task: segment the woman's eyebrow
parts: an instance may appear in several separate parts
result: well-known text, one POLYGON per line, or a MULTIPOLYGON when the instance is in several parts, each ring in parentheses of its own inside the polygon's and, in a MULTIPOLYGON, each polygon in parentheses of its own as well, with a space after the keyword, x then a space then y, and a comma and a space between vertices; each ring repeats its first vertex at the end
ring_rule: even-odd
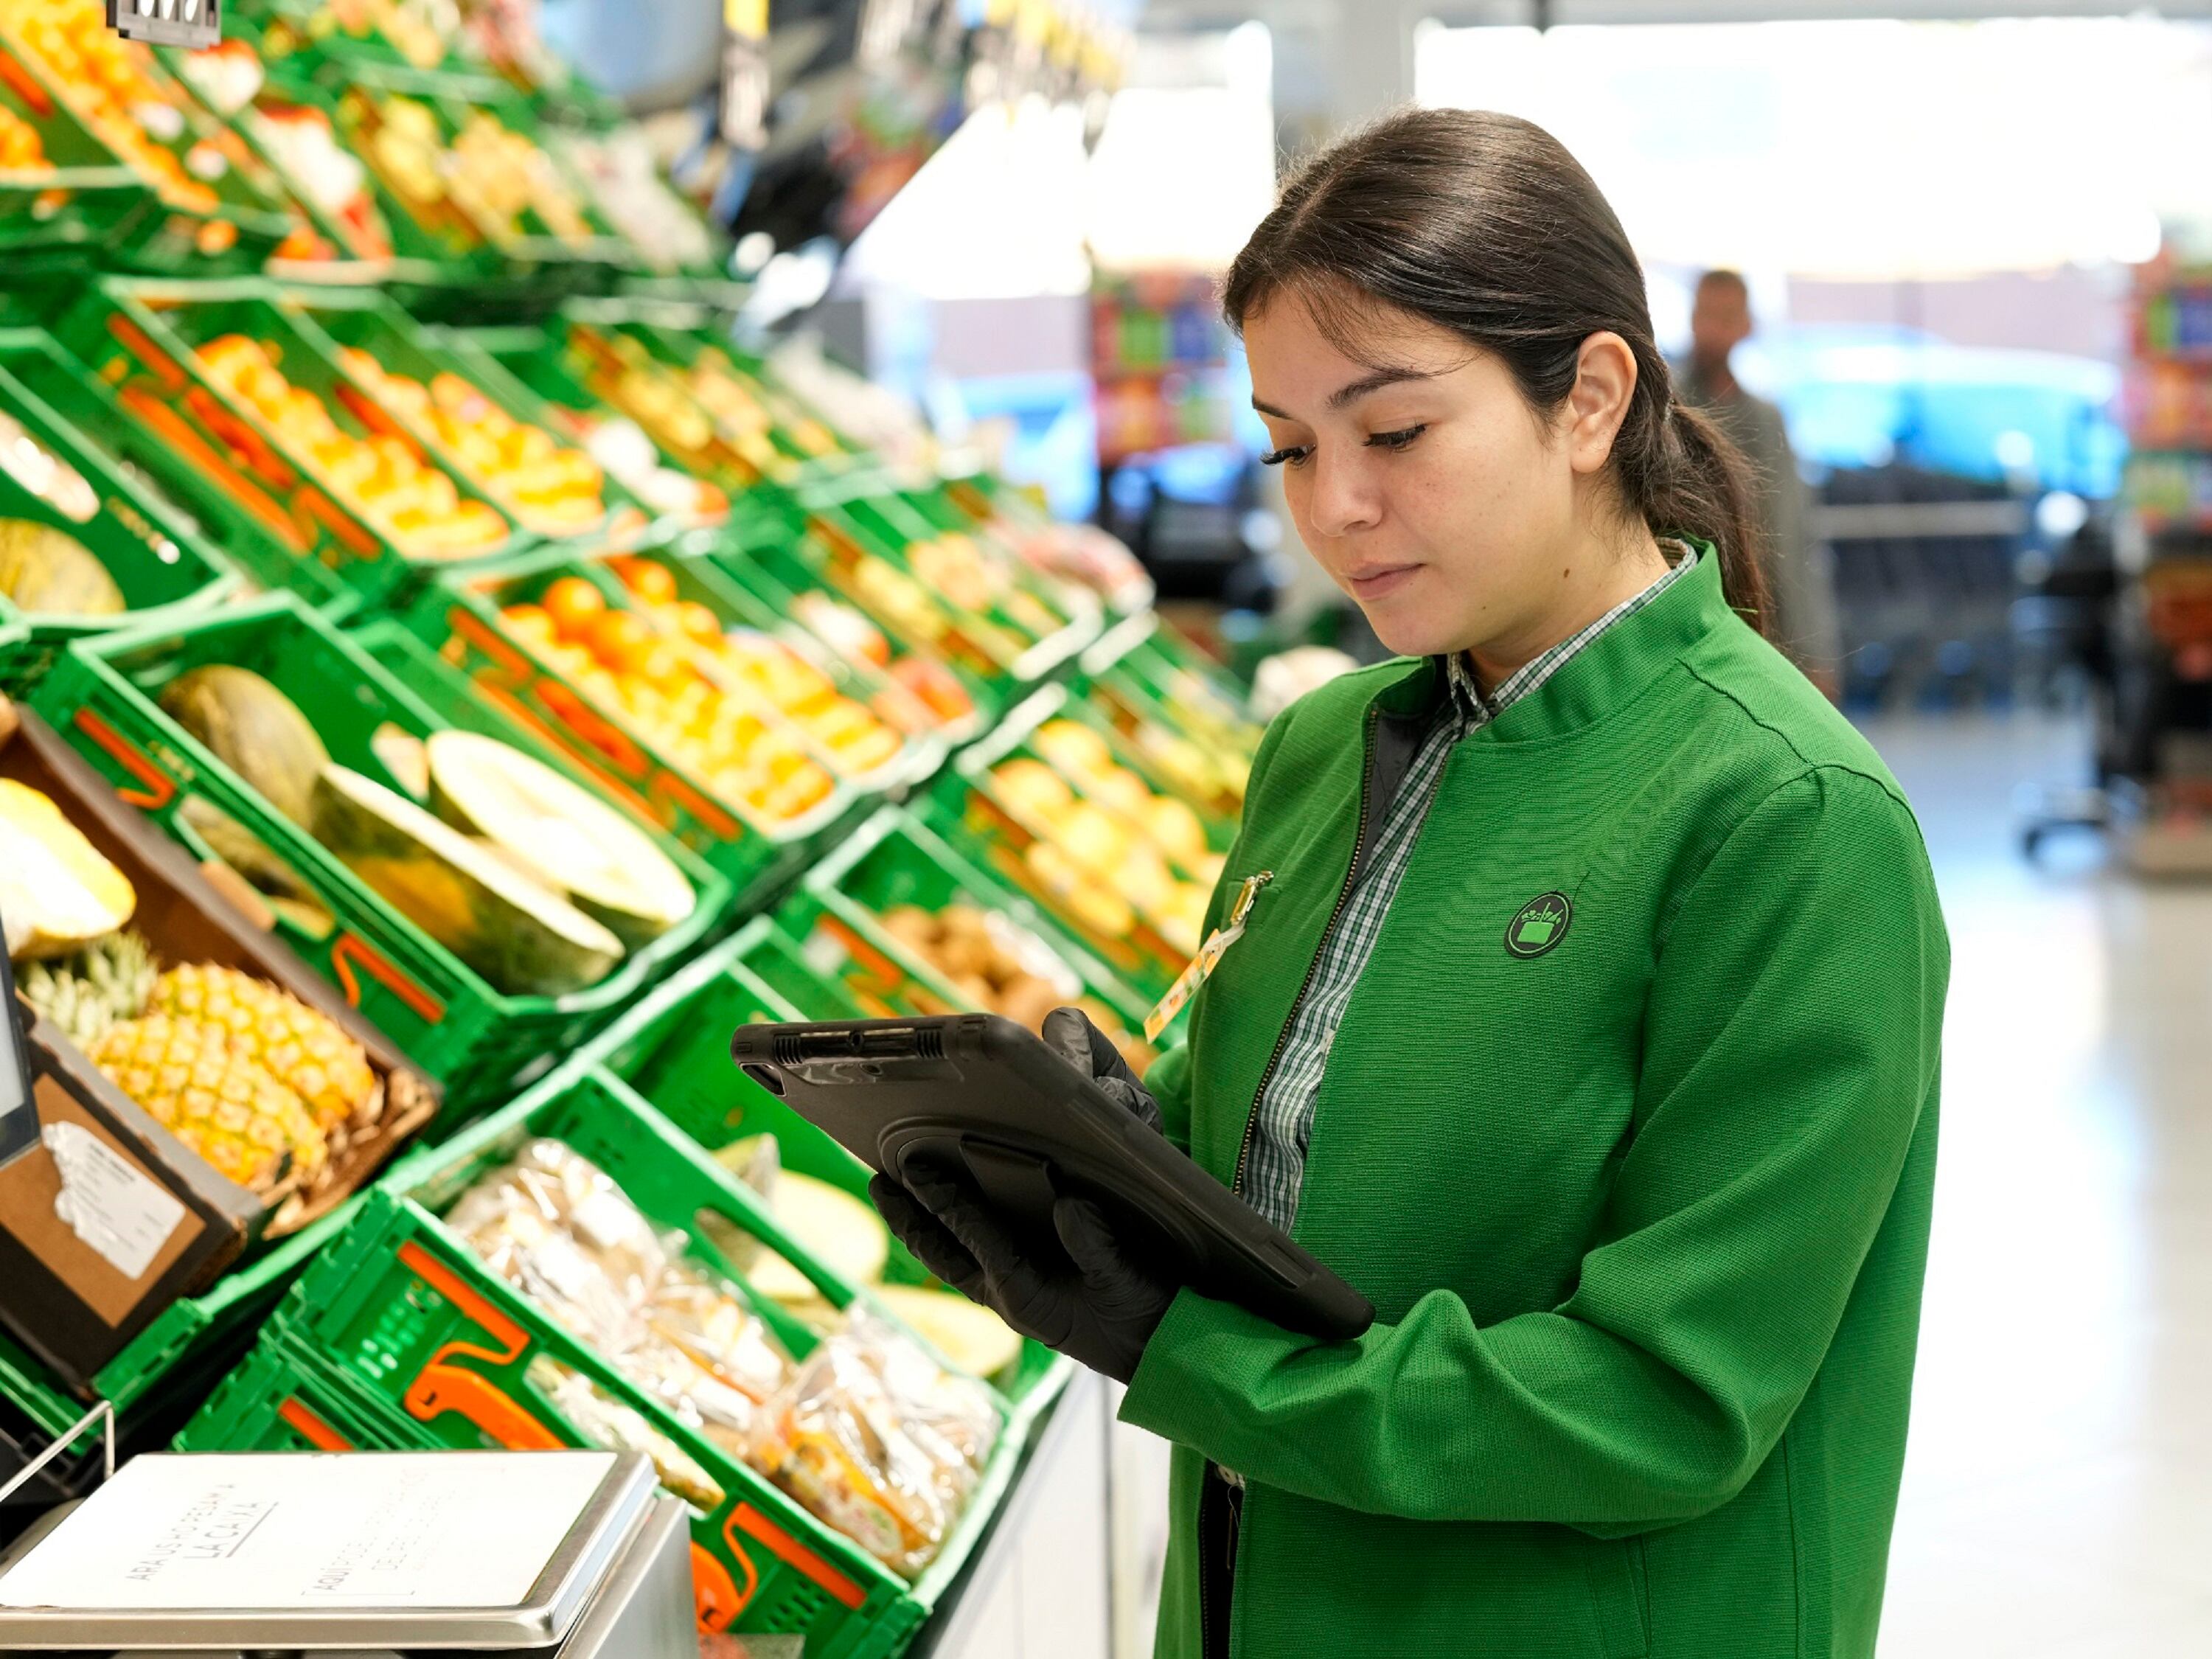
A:
MULTIPOLYGON (((1389 368, 1377 370, 1339 389, 1327 399, 1328 408, 1338 410, 1372 392, 1393 385, 1434 379, 1433 373, 1406 368, 1389 368)), ((1285 420, 1299 419, 1254 395, 1251 405, 1260 413, 1285 420)))
POLYGON ((1434 378, 1431 373, 1402 367, 1381 368, 1339 389, 1328 398, 1328 408, 1340 410, 1366 395, 1390 386, 1434 378))

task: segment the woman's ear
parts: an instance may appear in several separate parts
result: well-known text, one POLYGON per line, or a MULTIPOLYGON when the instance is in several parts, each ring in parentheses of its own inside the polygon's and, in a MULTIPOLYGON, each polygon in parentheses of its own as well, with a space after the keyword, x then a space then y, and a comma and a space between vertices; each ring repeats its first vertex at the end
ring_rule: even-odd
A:
POLYGON ((1589 335, 1579 348, 1577 378, 1566 401, 1565 434, 1570 464, 1577 473, 1594 474, 1607 465, 1615 438, 1627 414, 1637 386, 1638 367, 1632 350, 1620 336, 1608 331, 1589 335))

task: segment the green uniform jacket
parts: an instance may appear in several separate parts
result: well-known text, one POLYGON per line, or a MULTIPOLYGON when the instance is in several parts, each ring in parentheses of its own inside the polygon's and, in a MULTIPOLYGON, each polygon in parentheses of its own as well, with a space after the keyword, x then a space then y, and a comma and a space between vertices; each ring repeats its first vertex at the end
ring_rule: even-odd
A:
MULTIPOLYGON (((1194 1521, 1205 1459, 1247 1478, 1230 1637, 1237 1656, 1498 1656, 1499 1659, 1869 1659, 1905 1445, 1935 1160, 1947 939, 1917 826, 1877 756, 1796 672, 1727 609, 1712 556, 1456 750, 1372 959, 1344 1016, 1319 1096, 1295 1237, 1374 1301, 1378 1322, 1358 1341, 1324 1345, 1185 1291, 1146 1350, 1121 1415, 1176 1443, 1158 1659, 1197 1659, 1202 1642, 1194 1521), (1541 955, 1507 948, 1523 907, 1556 892, 1573 908, 1541 955)), ((1191 1038, 1152 1072, 1172 1137, 1220 1181, 1233 1184, 1253 1103, 1342 889, 1365 812, 1364 733, 1430 706, 1435 672, 1401 661, 1339 680, 1287 711, 1263 743, 1221 892, 1262 869, 1275 876, 1194 1007, 1191 1038)))

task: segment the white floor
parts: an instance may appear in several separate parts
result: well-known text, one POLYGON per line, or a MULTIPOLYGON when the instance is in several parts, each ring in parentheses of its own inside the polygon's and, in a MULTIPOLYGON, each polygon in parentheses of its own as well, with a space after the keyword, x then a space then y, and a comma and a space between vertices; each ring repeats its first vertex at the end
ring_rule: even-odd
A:
POLYGON ((1954 946, 1937 1212, 1905 1487, 1894 1545, 1881 1659, 2148 1659, 2212 1655, 2212 887, 2146 886, 2101 870, 2093 844, 2052 850, 2057 870, 2031 871, 2014 851, 2011 792, 2021 781, 2065 777, 2079 763, 2072 734, 2027 721, 1909 722, 1873 732, 1919 809, 1938 870, 1954 946))

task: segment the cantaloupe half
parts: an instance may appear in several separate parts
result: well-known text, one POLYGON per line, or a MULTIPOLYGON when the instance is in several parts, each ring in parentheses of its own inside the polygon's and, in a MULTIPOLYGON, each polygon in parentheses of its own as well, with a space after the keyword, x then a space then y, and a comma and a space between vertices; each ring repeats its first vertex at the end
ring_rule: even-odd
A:
POLYGON ((467 835, 490 841, 527 872, 613 932, 630 950, 641 947, 685 921, 696 908, 696 894, 679 869, 639 826, 550 767, 498 740, 465 732, 447 730, 428 738, 430 802, 439 816, 467 835))
POLYGON ((613 933, 515 866, 390 788, 341 765, 325 766, 317 781, 312 819, 314 836, 362 881, 491 985, 508 995, 560 996, 603 979, 623 954, 623 943, 613 933))
POLYGON ((994 1312, 953 1291, 911 1286, 884 1285, 874 1292, 888 1310, 930 1343, 956 1367, 978 1376, 990 1378, 1012 1364, 1020 1355, 1023 1340, 994 1312))
POLYGON ((127 878, 75 827, 47 796, 14 780, 0 779, 0 907, 9 955, 17 959, 67 955, 115 932, 131 920, 137 896, 127 878))

